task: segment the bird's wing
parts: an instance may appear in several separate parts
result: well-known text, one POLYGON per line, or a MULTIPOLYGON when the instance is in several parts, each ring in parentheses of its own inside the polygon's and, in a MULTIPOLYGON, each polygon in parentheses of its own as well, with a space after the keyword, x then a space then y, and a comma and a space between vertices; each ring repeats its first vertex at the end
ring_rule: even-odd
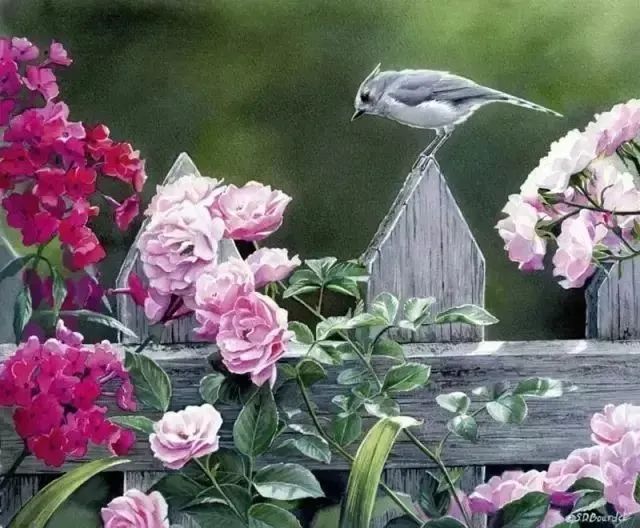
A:
POLYGON ((409 106, 416 106, 427 101, 435 100, 457 102, 473 99, 499 99, 503 97, 501 93, 486 87, 477 84, 471 80, 444 72, 428 70, 417 70, 410 72, 403 72, 389 88, 387 93, 391 97, 409 106))

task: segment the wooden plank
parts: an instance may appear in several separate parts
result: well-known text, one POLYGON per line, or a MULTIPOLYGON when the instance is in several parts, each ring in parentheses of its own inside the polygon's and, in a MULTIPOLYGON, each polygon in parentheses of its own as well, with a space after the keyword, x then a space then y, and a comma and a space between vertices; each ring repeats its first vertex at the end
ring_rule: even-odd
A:
POLYGON ((635 258, 615 264, 607 271, 601 271, 594 278, 586 291, 587 315, 587 337, 616 340, 623 339, 640 339, 640 270, 640 263, 635 258))
MULTIPOLYGON (((434 296, 437 300, 436 309, 467 303, 484 305, 485 271, 484 258, 435 160, 431 159, 423 172, 416 169, 409 176, 362 258, 370 272, 367 298, 372 299, 377 293, 388 291, 401 298, 434 296)), ((484 337, 482 328, 456 324, 425 328, 416 335, 402 331, 393 337, 403 342, 477 341, 484 337)))
POLYGON ((23 475, 13 477, 7 486, 0 494, 0 527, 7 526, 9 522, 22 506, 39 490, 40 484, 40 480, 39 476, 23 475))
MULTIPOLYGON (((612 342, 580 340, 549 341, 412 344, 405 345, 405 353, 411 360, 432 365, 433 372, 430 387, 399 398, 402 412, 425 420, 425 425, 416 433, 424 442, 433 443, 442 438, 449 415, 435 404, 434 398, 438 393, 456 390, 468 391, 477 386, 508 380, 516 381, 531 376, 546 376, 573 381, 578 385, 578 391, 557 399, 530 401, 530 416, 522 426, 502 426, 483 415, 478 416, 481 441, 475 445, 453 438, 445 452, 445 463, 452 465, 508 465, 545 464, 565 456, 573 449, 589 445, 589 418, 607 403, 640 403, 640 341, 612 342)), ((187 347, 175 346, 154 347, 148 351, 168 372, 174 385, 173 409, 199 403, 198 382, 207 371, 206 357, 216 349, 211 345, 187 347)), ((390 468, 407 468, 430 467, 429 462, 402 436, 390 459, 390 468)), ((331 398, 344 389, 336 383, 333 369, 327 380, 314 386, 313 390, 321 416, 329 415, 331 398)), ((145 439, 140 439, 131 455, 132 462, 128 469, 143 471, 162 469, 153 459, 145 439)), ((21 443, 7 427, 0 430, 1 461, 5 467, 18 453, 21 443)), ((225 423, 222 433, 223 445, 231 445, 231 428, 238 409, 222 407, 225 423)), ((51 471, 30 456, 19 470, 21 474, 51 471)), ((0 349, 0 360, 15 349, 13 345, 3 345, 0 349)), ((337 455, 331 469, 347 469, 344 463, 337 455)), ((390 366, 382 361, 377 368, 382 374, 390 366)), ((327 469, 322 465, 310 466, 316 469, 327 469)), ((92 453, 104 455, 103 449, 92 453)))

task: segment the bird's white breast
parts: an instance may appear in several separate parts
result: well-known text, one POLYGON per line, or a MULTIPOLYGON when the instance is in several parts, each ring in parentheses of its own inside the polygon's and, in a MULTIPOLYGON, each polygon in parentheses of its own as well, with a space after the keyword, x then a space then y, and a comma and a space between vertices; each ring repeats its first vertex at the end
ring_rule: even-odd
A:
POLYGON ((387 117, 406 125, 418 128, 431 129, 438 129, 450 127, 460 123, 470 116, 472 112, 469 108, 463 108, 452 104, 446 101, 427 101, 416 106, 411 106, 405 105, 395 100, 387 101, 386 110, 386 117, 387 117))

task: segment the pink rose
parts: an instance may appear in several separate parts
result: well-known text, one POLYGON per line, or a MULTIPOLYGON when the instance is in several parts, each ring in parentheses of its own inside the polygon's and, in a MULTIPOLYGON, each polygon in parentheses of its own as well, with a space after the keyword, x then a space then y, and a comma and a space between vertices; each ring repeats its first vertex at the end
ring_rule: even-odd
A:
POLYGON ((602 449, 599 445, 587 448, 576 449, 565 459, 552 462, 549 466, 546 476, 546 480, 545 489, 550 493, 567 491, 578 480, 582 478, 593 478, 600 481, 602 480, 602 473, 600 467, 600 461, 602 449))
POLYGON ((510 260, 519 263, 519 269, 527 271, 544 269, 543 260, 546 251, 546 241, 537 234, 536 227, 538 223, 544 216, 538 212, 534 206, 524 200, 522 196, 514 194, 509 197, 509 201, 503 210, 508 216, 497 223, 496 228, 505 242, 505 249, 508 253, 510 260))
POLYGON ((627 102, 615 105, 611 110, 597 115, 595 121, 589 124, 586 130, 591 131, 595 134, 597 138, 598 154, 604 154, 607 156, 611 156, 616 153, 617 148, 626 142, 634 139, 640 132, 640 100, 633 99, 627 102))
POLYGON ((279 281, 284 279, 290 275, 294 269, 301 265, 301 262, 297 255, 289 259, 287 249, 281 249, 261 248, 250 255, 247 259, 247 263, 251 269, 255 278, 256 288, 259 288, 269 283, 279 281))
POLYGON ((610 446, 604 446, 602 451, 601 464, 603 473, 604 493, 604 498, 615 507, 616 511, 625 516, 640 512, 640 505, 634 500, 634 490, 637 477, 640 470, 640 432, 630 431, 624 435, 618 443, 610 446))
POLYGON ((210 211, 202 205, 184 202, 153 216, 138 242, 143 269, 148 279, 150 288, 156 289, 162 295, 174 294, 183 297, 191 297, 194 292, 196 279, 203 273, 215 267, 218 255, 218 245, 224 234, 224 224, 220 219, 212 217, 210 211))
POLYGON ((611 445, 620 441, 625 434, 630 431, 640 431, 640 407, 625 403, 617 406, 610 404, 606 405, 603 412, 594 414, 591 420, 591 428, 592 432, 591 439, 596 443, 602 445, 611 445))
POLYGON ((124 495, 113 500, 100 512, 105 528, 169 528, 168 507, 164 498, 157 490, 148 495, 137 489, 130 489, 124 495))
POLYGON ((219 447, 219 431, 222 424, 222 419, 220 414, 210 403, 199 406, 188 406, 183 410, 176 412, 166 412, 160 420, 154 424, 154 431, 149 438, 150 445, 155 457, 162 461, 165 467, 172 469, 179 469, 183 467, 193 458, 198 458, 217 451, 219 447))
POLYGON ((254 291, 254 277, 252 271, 246 262, 240 259, 232 258, 209 272, 201 275, 196 282, 195 292, 196 318, 201 326, 195 330, 198 335, 207 339, 214 340, 218 333, 220 318, 226 313, 232 310, 238 298, 254 291))
POLYGON ((206 207, 207 209, 211 208, 217 195, 221 193, 225 188, 220 186, 220 182, 216 179, 191 174, 184 176, 172 183, 157 187, 156 194, 152 199, 145 213, 146 216, 153 216, 166 211, 177 205, 185 203, 192 205, 200 205, 206 207))
POLYGON ((506 471, 500 476, 494 476, 487 483, 478 485, 469 498, 472 513, 494 513, 509 503, 519 499, 528 493, 535 491, 543 492, 545 481, 545 473, 534 470, 531 470, 525 473, 521 471, 506 471))
MULTIPOLYGON (((640 210, 640 192, 637 187, 632 174, 610 162, 594 163, 593 176, 588 186, 587 191, 590 196, 601 198, 601 204, 603 208, 612 211, 633 211, 640 210)), ((631 215, 617 216, 609 215, 602 215, 607 225, 611 227, 617 226, 623 229, 631 229, 639 216, 631 215)), ((613 244, 620 244, 619 240, 613 236, 613 244)))
POLYGON ((560 281, 560 285, 565 288, 571 288, 582 287, 587 279, 593 274, 596 268, 593 262, 593 252, 596 245, 604 239, 608 232, 607 227, 598 222, 598 216, 586 210, 581 210, 577 216, 566 219, 562 224, 561 232, 557 239, 558 248, 553 258, 553 263, 555 267, 553 272, 554 276, 565 276, 564 280, 560 281))
POLYGON ((277 373, 276 362, 284 354, 287 344, 292 339, 292 332, 287 330, 288 313, 270 298, 257 292, 253 292, 237 299, 233 309, 221 317, 217 341, 224 363, 230 372, 241 374, 249 373, 254 384, 261 386, 267 381, 274 385, 277 373))
POLYGON ((235 240, 257 241, 263 239, 278 229, 282 223, 284 210, 292 198, 282 192, 252 181, 239 188, 234 185, 230 185, 218 196, 214 205, 214 213, 224 221, 226 228, 226 236, 235 240))

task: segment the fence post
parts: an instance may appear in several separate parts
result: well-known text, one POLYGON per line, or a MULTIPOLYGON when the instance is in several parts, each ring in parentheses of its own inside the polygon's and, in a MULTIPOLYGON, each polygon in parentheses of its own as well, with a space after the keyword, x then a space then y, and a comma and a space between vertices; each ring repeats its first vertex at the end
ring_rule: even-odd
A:
MULTIPOLYGON (((485 276, 485 263, 484 258, 435 160, 432 157, 424 170, 415 169, 409 175, 362 258, 370 273, 366 300, 370 301, 379 293, 387 291, 401 298, 434 296, 437 300, 436 309, 468 303, 484 306, 485 276)), ((401 342, 414 341, 421 342, 482 341, 484 336, 482 328, 452 324, 432 328, 426 327, 414 336, 408 332, 400 332, 393 336, 401 342)), ((394 489, 417 496, 424 469, 387 469, 384 476, 388 485, 394 489)), ((481 466, 467 467, 462 487, 468 492, 484 480, 485 468, 481 466)), ((486 526, 486 518, 474 518, 474 528, 486 526)), ((382 519, 375 526, 383 526, 389 519, 382 519)))
POLYGON ((608 271, 601 270, 594 277, 585 292, 586 300, 586 338, 592 338, 614 340, 640 339, 640 263, 636 258, 614 264, 608 271))

